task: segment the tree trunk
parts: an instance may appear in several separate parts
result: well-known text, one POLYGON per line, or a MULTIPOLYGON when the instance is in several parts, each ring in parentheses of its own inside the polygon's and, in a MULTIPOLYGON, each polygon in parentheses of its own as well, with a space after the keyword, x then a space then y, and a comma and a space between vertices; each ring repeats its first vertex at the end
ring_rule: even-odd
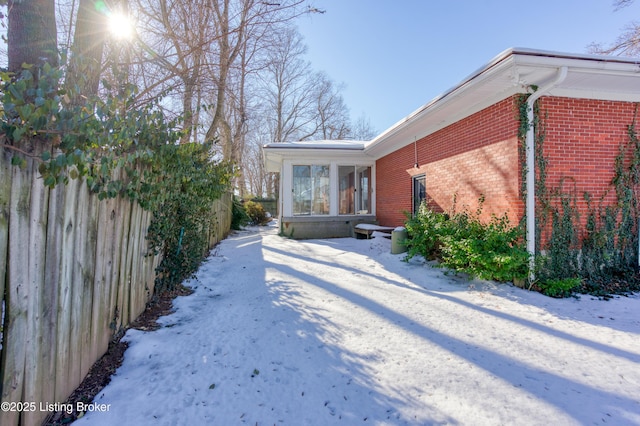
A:
POLYGON ((75 84, 74 101, 79 102, 83 98, 97 95, 99 86, 106 31, 106 16, 98 11, 95 0, 80 0, 77 17, 69 72, 67 78, 67 88, 75 84))
POLYGON ((184 131, 181 140, 181 144, 190 143, 194 129, 193 96, 194 98, 195 86, 192 75, 184 78, 183 80, 185 88, 183 98, 183 120, 184 118, 183 127, 184 131))
POLYGON ((55 6, 53 0, 8 0, 8 69, 12 72, 19 72, 24 64, 30 64, 40 66, 46 62, 56 67, 58 63, 57 42, 57 33, 55 17, 55 6))

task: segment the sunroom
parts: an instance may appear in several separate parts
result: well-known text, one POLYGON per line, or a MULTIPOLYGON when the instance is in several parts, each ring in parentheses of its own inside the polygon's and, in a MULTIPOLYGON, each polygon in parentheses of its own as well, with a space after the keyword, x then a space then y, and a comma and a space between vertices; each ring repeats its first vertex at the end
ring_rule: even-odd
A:
POLYGON ((360 223, 376 223, 375 214, 375 161, 364 153, 365 142, 357 141, 308 141, 284 143, 271 143, 264 146, 265 163, 269 172, 279 172, 280 176, 279 186, 278 213, 282 234, 294 238, 323 238, 353 236, 353 227, 360 223))

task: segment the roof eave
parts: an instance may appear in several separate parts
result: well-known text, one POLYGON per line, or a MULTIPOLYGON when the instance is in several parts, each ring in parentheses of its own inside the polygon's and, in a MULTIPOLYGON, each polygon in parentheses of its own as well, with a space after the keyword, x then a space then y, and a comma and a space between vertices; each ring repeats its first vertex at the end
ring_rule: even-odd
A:
MULTIPOLYGON (((568 66, 575 73, 590 73, 626 76, 640 77, 640 68, 638 59, 568 54, 519 48, 514 48, 504 51, 483 67, 477 70, 459 84, 431 101, 394 125, 367 144, 364 151, 377 159, 460 120, 497 102, 519 93, 527 93, 532 86, 541 86, 553 75, 559 66, 568 66), (462 102, 463 95, 467 99, 476 91, 489 87, 494 80, 501 83, 474 102, 462 102), (437 119, 438 111, 450 105, 457 105, 451 112, 437 119)), ((585 97, 613 100, 640 101, 640 78, 637 90, 614 92, 595 89, 581 92, 561 87, 551 92, 552 96, 585 97)))
POLYGON ((301 146, 287 145, 278 143, 264 145, 263 152, 264 162, 269 172, 279 172, 281 167, 285 160, 314 161, 348 160, 359 162, 372 162, 373 160, 365 151, 363 146, 324 147, 312 146, 301 146))

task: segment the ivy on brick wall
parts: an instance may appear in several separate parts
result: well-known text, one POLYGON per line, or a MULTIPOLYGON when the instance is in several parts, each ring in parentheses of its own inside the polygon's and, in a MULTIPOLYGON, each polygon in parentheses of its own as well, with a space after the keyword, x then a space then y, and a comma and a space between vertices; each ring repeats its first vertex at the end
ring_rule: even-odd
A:
MULTIPOLYGON (((526 184, 525 142, 527 129, 533 124, 535 131, 536 176, 536 272, 536 282, 531 286, 547 294, 565 296, 574 292, 580 292, 606 296, 613 293, 621 293, 640 290, 640 279, 638 275, 638 222, 640 218, 640 145, 636 131, 637 103, 634 110, 633 121, 628 125, 626 141, 619 146, 619 152, 612 167, 614 176, 605 194, 596 200, 590 192, 578 193, 573 175, 563 176, 556 187, 549 187, 547 180, 548 159, 544 152, 548 112, 540 109, 537 101, 534 106, 534 123, 529 123, 527 117, 527 94, 515 98, 520 126, 518 134, 520 142, 519 156, 522 167, 522 185, 526 184), (588 203, 586 221, 581 222, 577 202, 579 196, 588 203), (605 198, 611 191, 615 192, 615 202, 606 204, 605 198)), ((521 191, 523 198, 527 195, 524 186, 521 191)))

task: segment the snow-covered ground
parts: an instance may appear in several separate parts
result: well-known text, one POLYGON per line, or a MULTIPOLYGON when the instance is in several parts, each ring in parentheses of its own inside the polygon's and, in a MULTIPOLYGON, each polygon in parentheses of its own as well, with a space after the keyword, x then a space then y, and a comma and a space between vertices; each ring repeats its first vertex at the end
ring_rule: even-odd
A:
POLYGON ((177 312, 162 319, 163 328, 149 333, 130 329, 125 338, 131 343, 122 366, 94 403, 108 404, 108 411, 89 413, 77 422, 81 425, 330 425, 334 424, 413 425, 447 424, 492 425, 640 425, 640 296, 603 301, 590 298, 556 300, 508 285, 457 278, 418 259, 402 263, 403 255, 390 255, 390 241, 380 237, 369 240, 343 239, 296 241, 278 237, 276 227, 252 228, 232 235, 214 250, 195 278, 187 283, 196 293, 173 302, 177 312))

